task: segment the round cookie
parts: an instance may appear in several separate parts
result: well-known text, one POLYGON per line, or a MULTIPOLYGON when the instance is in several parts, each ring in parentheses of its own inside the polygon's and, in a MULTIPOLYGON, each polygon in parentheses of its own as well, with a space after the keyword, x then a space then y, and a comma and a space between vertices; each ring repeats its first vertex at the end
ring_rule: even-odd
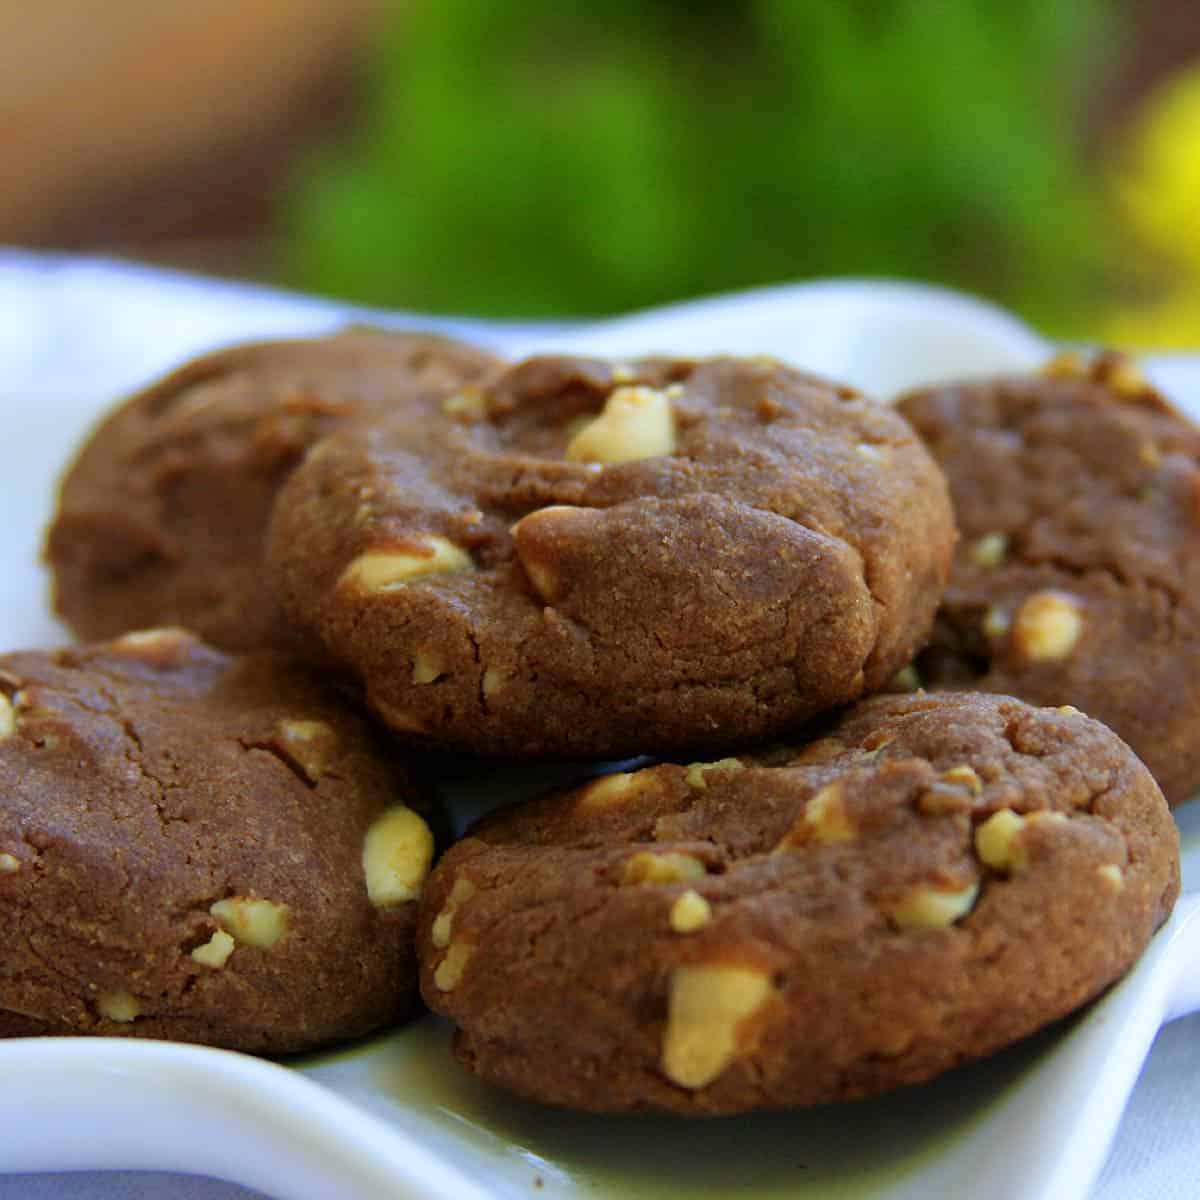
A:
POLYGON ((156 629, 90 648, 0 656, 0 1036, 101 1034, 168 1038, 255 1052, 286 1053, 368 1033, 408 1015, 415 999, 414 929, 418 894, 434 850, 419 791, 362 719, 347 712, 310 673, 275 656, 229 659, 181 631, 156 629))
POLYGON ((899 404, 947 473, 962 538, 929 648, 916 663, 918 681, 930 687, 969 687, 1019 696, 1035 704, 1073 704, 1113 728, 1145 761, 1172 805, 1200 790, 1200 431, 1171 407, 1122 359, 1105 355, 1089 365, 1071 356, 1054 361, 1044 374, 935 388, 909 395, 899 404))
POLYGON ((54 574, 54 608, 82 639, 99 639, 154 625, 181 625, 195 630, 213 644, 233 651, 288 645, 279 614, 262 579, 262 542, 275 493, 310 445, 354 416, 385 411, 449 392, 497 364, 488 352, 438 337, 353 329, 331 337, 237 346, 190 362, 120 405, 91 435, 62 481, 57 514, 47 535, 45 557, 54 574))
POLYGON ((924 641, 947 574, 954 534, 944 481, 911 429, 895 413, 857 394, 769 360, 650 361, 617 365, 580 358, 529 359, 447 399, 441 420, 398 419, 342 431, 317 447, 280 493, 269 538, 270 573, 287 615, 358 676, 379 718, 414 742, 512 756, 613 756, 752 742, 883 685, 924 641))
POLYGON ((1075 711, 1034 709, 1011 697, 949 694, 877 697, 851 709, 826 737, 801 749, 620 774, 488 818, 444 856, 425 887, 418 932, 423 994, 432 1008, 457 1022, 456 1057, 478 1076, 533 1099, 591 1111, 656 1110, 711 1115, 851 1099, 924 1080, 1024 1037, 1096 996, 1131 965, 1170 910, 1179 888, 1178 836, 1161 794, 1144 766, 1107 728, 1075 711))

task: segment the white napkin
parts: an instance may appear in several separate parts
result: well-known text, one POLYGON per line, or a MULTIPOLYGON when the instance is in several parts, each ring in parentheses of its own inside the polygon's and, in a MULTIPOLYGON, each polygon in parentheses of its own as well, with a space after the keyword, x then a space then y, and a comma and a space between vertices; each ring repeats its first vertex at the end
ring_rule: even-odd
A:
MULTIPOLYGON (((44 452, 61 463, 82 431, 73 413, 79 397, 114 398, 194 354, 240 339, 324 332, 348 320, 368 320, 404 328, 438 329, 498 348, 520 344, 547 327, 372 313, 342 304, 253 287, 102 261, 0 251, 0 427, 15 435, 34 426, 51 432, 44 452)), ((1161 1033, 1131 1100, 1093 1200, 1194 1200, 1200 1193, 1200 1108, 1191 1095, 1200 1084, 1200 1018, 1200 1014, 1176 1022, 1161 1033)), ((0 1200, 244 1200, 257 1194, 217 1180, 147 1173, 79 1173, 71 1174, 0 1176, 0 1200)), ((29 574, 0 581, 0 601, 21 610, 30 629, 44 626, 35 560, 39 526, 48 513, 48 496, 33 495, 4 517, 29 529, 29 574)), ((1156 380, 1195 415, 1200 414, 1200 356, 1155 359, 1148 365, 1156 380)))

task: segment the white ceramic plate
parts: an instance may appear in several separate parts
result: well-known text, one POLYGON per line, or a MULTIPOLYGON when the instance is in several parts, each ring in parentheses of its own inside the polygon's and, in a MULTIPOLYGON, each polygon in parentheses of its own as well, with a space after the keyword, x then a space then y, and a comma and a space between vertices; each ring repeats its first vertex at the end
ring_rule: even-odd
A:
MULTIPOLYGON (((872 1197, 902 1200, 969 1193, 974 1200, 1071 1200, 1087 1195, 1148 1047, 1163 1021, 1200 1005, 1200 900, 1190 895, 1130 977, 1086 1013, 1006 1054, 916 1089, 857 1105, 701 1123, 665 1119, 591 1118, 553 1112, 492 1092, 448 1062, 448 1028, 430 1018, 361 1046, 279 1065, 196 1047, 118 1040, 45 1039, 0 1043, 0 1171, 142 1168, 202 1172, 297 1200, 374 1200, 378 1197, 695 1197, 872 1197)), ((772 353, 886 395, 912 384, 967 372, 1029 368, 1046 355, 1046 345, 1011 317, 988 306, 934 289, 862 282, 840 282, 758 292, 690 304, 592 327, 566 342, 572 348, 621 356, 650 351, 772 353)), ((45 585, 34 563, 55 474, 78 435, 110 397, 65 374, 58 386, 0 398, 9 431, 0 448, 0 646, 43 644, 63 640, 41 602, 45 585)), ((530 786, 530 773, 504 772, 456 788, 460 817, 530 786)), ((1184 812, 1186 886, 1200 890, 1200 815, 1184 812)), ((553 348, 553 338, 507 338, 512 349, 553 348)), ((234 336, 227 312, 214 309, 207 330, 234 336)), ((305 329, 332 323, 324 310, 305 313, 305 329)), ((118 368, 135 354, 130 330, 121 331, 131 348, 114 356, 118 368)), ((179 354, 199 348, 194 338, 179 338, 179 354)))

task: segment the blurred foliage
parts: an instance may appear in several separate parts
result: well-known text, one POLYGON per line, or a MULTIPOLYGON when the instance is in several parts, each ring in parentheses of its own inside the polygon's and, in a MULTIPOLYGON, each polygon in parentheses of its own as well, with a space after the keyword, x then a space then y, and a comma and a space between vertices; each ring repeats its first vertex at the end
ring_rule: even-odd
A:
POLYGON ((1112 0, 616 0, 600 5, 577 0, 441 0, 398 7, 376 57, 362 130, 355 140, 302 167, 285 213, 290 281, 309 289, 418 309, 515 316, 579 315, 618 311, 700 293, 821 275, 901 276, 941 281, 989 294, 1055 332, 1076 332, 1090 323, 1096 293, 1099 210, 1083 161, 1079 117, 1096 47, 1109 44, 1112 0))
POLYGON ((1167 81, 1147 98, 1126 134, 1113 174, 1112 189, 1130 241, 1122 257, 1122 273, 1128 282, 1129 299, 1104 323, 1104 337, 1113 344, 1142 348, 1175 349, 1200 347, 1200 69, 1193 69, 1167 81))

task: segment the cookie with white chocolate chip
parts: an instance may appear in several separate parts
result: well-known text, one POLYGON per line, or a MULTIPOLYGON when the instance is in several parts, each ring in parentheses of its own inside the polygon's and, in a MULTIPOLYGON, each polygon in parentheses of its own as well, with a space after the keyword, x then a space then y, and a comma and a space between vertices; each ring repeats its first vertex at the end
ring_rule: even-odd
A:
POLYGON ((854 392, 765 359, 652 360, 623 364, 565 357, 529 359, 447 399, 440 420, 398 419, 343 431, 317 446, 280 494, 270 533, 269 564, 285 612, 360 680, 370 706, 388 726, 414 743, 517 757, 683 752, 714 743, 748 744, 882 686, 925 639, 949 568, 954 535, 944 481, 911 429, 893 412, 854 392))
POLYGON ((858 1098, 927 1079, 1020 1039, 1095 997, 1131 965, 1169 913, 1179 888, 1178 836, 1162 795, 1143 765, 1107 728, 1072 710, 1036 709, 1007 696, 949 694, 877 697, 852 708, 819 740, 797 748, 619 774, 491 816, 442 857, 423 894, 417 941, 425 1000, 457 1023, 456 1055, 467 1068, 493 1083, 546 1103, 594 1111, 652 1110, 711 1115, 858 1098))
POLYGON ((0 656, 0 1036, 100 1034, 164 1038, 266 1053, 297 1051, 367 1033, 408 1015, 416 998, 413 936, 418 896, 434 852, 422 793, 371 729, 309 672, 274 656, 230 659, 179 630, 144 631, 88 648, 0 656))
POLYGON ((184 625, 224 650, 292 648, 280 615, 262 581, 263 539, 275 493, 312 444, 349 420, 442 397, 493 368, 499 360, 484 350, 437 336, 356 329, 321 338, 240 345, 191 361, 118 406, 95 430, 62 480, 57 512, 46 539, 46 558, 54 573, 54 608, 82 639, 107 639, 133 628, 161 625, 184 625))
POLYGON ((1109 725, 1142 757, 1173 805, 1200 790, 1200 431, 1147 384, 1128 361, 1107 354, 1089 362, 1068 355, 1052 361, 1043 374, 930 388, 901 399, 900 409, 918 430, 948 476, 962 539, 929 647, 918 659, 914 682, 933 687, 970 687, 1016 695, 1037 704, 1072 704, 1109 725))

